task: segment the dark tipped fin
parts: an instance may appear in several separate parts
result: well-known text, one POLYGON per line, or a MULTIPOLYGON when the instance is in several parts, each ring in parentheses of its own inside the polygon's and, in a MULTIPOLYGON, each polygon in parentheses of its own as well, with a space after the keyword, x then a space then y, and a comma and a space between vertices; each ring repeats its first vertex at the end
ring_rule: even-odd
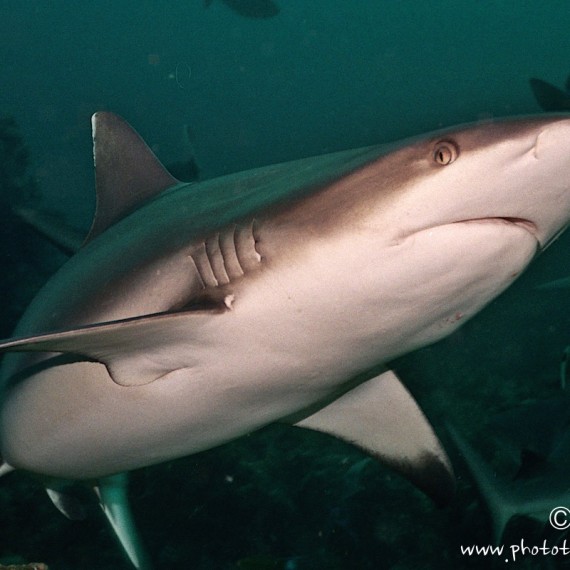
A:
POLYGON ((92 116, 92 123, 96 177, 97 203, 94 221, 86 241, 90 241, 115 223, 164 190, 178 182, 163 166, 143 140, 125 120, 115 114, 107 112, 99 112, 92 116))
POLYGON ((570 111, 570 95, 547 82, 532 77, 529 82, 535 98, 540 107, 545 111, 549 112, 570 111))
POLYGON ((295 423, 298 427, 308 428, 330 434, 356 446, 390 466, 417 486, 441 506, 448 504, 454 495, 455 479, 449 460, 430 424, 411 395, 392 371, 388 371, 359 385, 314 413, 295 423))

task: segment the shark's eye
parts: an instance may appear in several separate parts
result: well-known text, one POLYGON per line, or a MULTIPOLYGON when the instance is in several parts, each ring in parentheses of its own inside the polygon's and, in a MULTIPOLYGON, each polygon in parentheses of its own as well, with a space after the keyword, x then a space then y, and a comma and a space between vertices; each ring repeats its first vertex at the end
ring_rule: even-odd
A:
POLYGON ((433 155, 434 161, 439 165, 445 166, 455 161, 458 155, 458 149, 456 145, 452 142, 448 141, 440 141, 435 145, 433 155))

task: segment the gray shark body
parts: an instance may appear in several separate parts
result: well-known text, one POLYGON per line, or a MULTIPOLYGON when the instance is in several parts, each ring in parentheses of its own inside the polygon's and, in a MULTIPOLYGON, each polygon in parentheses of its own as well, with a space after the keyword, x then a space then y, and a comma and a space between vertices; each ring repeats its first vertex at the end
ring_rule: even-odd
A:
MULTIPOLYGON (((262 168, 196 184, 180 184, 166 172, 135 132, 120 118, 104 112, 93 119, 98 200, 96 217, 86 244, 46 285, 29 307, 14 335, 0 350, 23 352, 6 357, 2 371, 2 402, 0 410, 0 474, 16 467, 52 479, 107 480, 115 474, 207 449, 279 420, 327 432, 357 445, 395 467, 440 502, 448 500, 454 486, 447 457, 422 413, 388 366, 390 360, 449 335, 508 286, 566 226, 570 217, 570 119, 546 117, 482 124, 434 134, 389 147, 369 147, 262 168)), ((121 515, 109 515, 112 524, 121 527, 121 515)))

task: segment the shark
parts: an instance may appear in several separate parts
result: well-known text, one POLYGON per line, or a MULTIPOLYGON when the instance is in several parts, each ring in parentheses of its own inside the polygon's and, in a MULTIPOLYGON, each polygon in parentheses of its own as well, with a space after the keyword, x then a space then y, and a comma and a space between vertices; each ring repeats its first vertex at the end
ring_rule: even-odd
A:
POLYGON ((490 422, 492 433, 499 436, 499 448, 503 457, 509 457, 511 463, 517 467, 516 472, 510 477, 488 464, 458 430, 448 424, 447 430, 469 471, 489 514, 495 543, 499 544, 505 535, 510 521, 516 517, 525 517, 533 520, 546 528, 557 508, 561 508, 558 521, 554 518, 554 523, 565 525, 568 521, 567 506, 570 502, 570 492, 567 479, 569 460, 570 433, 569 429, 570 415, 570 398, 563 392, 557 397, 531 402, 501 413, 490 422))
POLYGON ((570 219, 570 118, 563 115, 507 119, 461 126, 394 143, 349 150, 262 167, 195 183, 180 183, 164 168, 132 126, 112 112, 99 112, 92 117, 97 203, 93 224, 83 245, 44 286, 25 312, 12 337, 0 343, 0 351, 6 353, 0 373, 0 476, 19 469, 37 475, 57 508, 72 519, 83 515, 68 486, 77 481, 91 486, 133 567, 151 568, 127 504, 127 472, 215 447, 276 421, 328 434, 354 445, 398 471, 443 506, 453 498, 455 481, 451 464, 431 424, 389 364, 392 360, 450 335, 509 286, 566 227, 570 219))

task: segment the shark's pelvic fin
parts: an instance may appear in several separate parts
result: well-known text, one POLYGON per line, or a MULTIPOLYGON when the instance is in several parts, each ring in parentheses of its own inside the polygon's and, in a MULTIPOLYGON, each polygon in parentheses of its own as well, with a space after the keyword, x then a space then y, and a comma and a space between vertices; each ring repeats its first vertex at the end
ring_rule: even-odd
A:
POLYGON ((65 485, 51 485, 46 487, 46 491, 54 506, 67 518, 71 520, 84 520, 86 517, 86 512, 81 502, 78 498, 67 492, 66 493, 65 485))
POLYGON ((128 558, 137 570, 151 570, 152 566, 139 538, 128 503, 127 488, 128 480, 126 474, 118 474, 100 480, 99 485, 94 488, 102 509, 110 524, 116 537, 128 558))
POLYGON ((176 344, 185 343, 186 349, 181 352, 186 353, 194 336, 198 339, 200 325, 216 313, 220 313, 229 308, 225 305, 207 310, 201 310, 178 313, 164 313, 148 316, 138 317, 74 329, 11 340, 0 344, 0 352, 55 352, 68 353, 86 357, 105 364, 113 381, 122 386, 144 385, 163 377, 176 370, 187 367, 184 362, 178 362, 172 357, 173 351, 167 352, 176 344))
POLYGON ((392 371, 388 371, 359 385, 317 412, 296 423, 295 425, 327 433, 356 445, 404 475, 425 492, 438 504, 447 504, 454 494, 455 482, 451 465, 433 429, 411 395, 392 371))
POLYGON ((148 146, 126 121, 111 112, 101 112, 93 115, 92 122, 96 179, 97 205, 94 221, 86 241, 90 241, 109 227, 167 188, 179 183, 162 165, 148 146))
POLYGON ((0 457, 0 477, 9 473, 15 470, 15 468, 10 465, 6 462, 0 457))

